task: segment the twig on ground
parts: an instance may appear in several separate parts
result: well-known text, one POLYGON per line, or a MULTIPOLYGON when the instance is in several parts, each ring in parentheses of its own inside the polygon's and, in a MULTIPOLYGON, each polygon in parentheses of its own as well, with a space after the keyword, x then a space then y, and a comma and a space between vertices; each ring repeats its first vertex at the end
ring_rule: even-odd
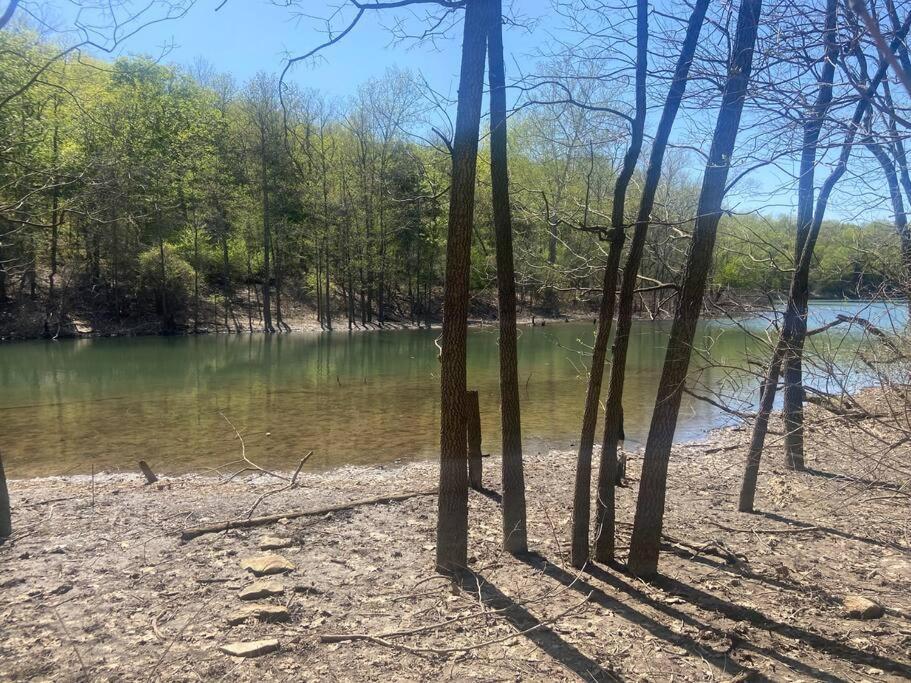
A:
POLYGON ((425 491, 413 492, 378 497, 310 510, 300 510, 260 517, 230 520, 211 525, 187 528, 181 531, 181 540, 189 540, 205 534, 226 531, 232 529, 256 527, 275 523, 283 519, 294 519, 304 517, 321 515, 373 504, 380 504, 403 501, 411 498, 423 496, 436 495, 437 488, 425 491))
POLYGON ((250 519, 256 509, 266 498, 288 490, 293 488, 296 484, 297 479, 301 471, 303 466, 314 453, 311 449, 304 458, 301 459, 289 483, 286 485, 278 489, 261 494, 251 507, 246 518, 250 519))
MULTIPOLYGON (((334 643, 357 640, 366 640, 383 646, 401 650, 416 654, 450 654, 460 652, 467 652, 479 649, 525 635, 556 622, 571 612, 583 606, 591 596, 590 592, 579 602, 551 618, 538 622, 527 629, 475 644, 445 648, 413 647, 389 641, 384 638, 393 636, 385 634, 376 635, 366 634, 325 634, 320 636, 320 643, 334 643)), ((396 633, 395 635, 406 635, 403 633, 396 633)))

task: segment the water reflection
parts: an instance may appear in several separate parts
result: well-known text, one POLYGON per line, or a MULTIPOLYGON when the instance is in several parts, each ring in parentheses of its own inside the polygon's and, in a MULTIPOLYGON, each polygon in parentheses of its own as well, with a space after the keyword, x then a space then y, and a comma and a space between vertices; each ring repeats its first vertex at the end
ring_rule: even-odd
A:
MULTIPOLYGON (((161 471, 178 472, 213 466, 237 457, 239 446, 223 414, 244 433, 249 455, 266 465, 291 467, 309 450, 315 450, 312 467, 421 458, 435 455, 438 443, 439 365, 434 341, 439 331, 419 330, 347 335, 343 332, 319 335, 109 339, 9 344, 0 355, 0 414, 3 420, 2 452, 10 476, 49 475, 112 468, 134 469, 137 459, 146 459, 161 471)), ((522 329, 519 343, 523 433, 527 449, 570 448, 577 438, 585 392, 586 348, 594 341, 592 323, 567 323, 522 329)), ((628 441, 645 439, 670 322, 640 322, 635 325, 629 356, 625 410, 628 441)), ((496 329, 487 326, 469 333, 469 385, 479 390, 485 451, 498 451, 499 433, 496 329)), ((713 321, 701 326, 701 339, 711 339, 711 359, 733 366, 758 345, 755 339, 731 322, 713 321)), ((725 421, 725 415, 710 405, 685 396, 677 439, 692 439, 725 421)), ((814 307, 814 324, 830 320, 836 312, 854 314, 861 307, 839 303, 814 307)), ((904 316, 904 306, 878 307, 861 313, 883 325, 883 318, 904 316)), ((700 378, 708 387, 720 387, 727 373, 708 368, 700 378)), ((756 332, 767 324, 761 319, 749 322, 756 332)))

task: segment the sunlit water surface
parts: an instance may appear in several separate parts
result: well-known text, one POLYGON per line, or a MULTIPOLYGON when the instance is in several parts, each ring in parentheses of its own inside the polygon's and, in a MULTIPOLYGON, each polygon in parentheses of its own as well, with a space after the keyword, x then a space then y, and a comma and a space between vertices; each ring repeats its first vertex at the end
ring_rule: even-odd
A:
MULTIPOLYGON (((95 470, 130 469, 142 458, 161 472, 204 471, 239 457, 240 445, 225 417, 243 433, 249 457, 266 466, 291 468, 310 450, 315 451, 307 466, 316 468, 432 457, 438 450, 439 364, 434 343, 438 329, 272 336, 225 335, 175 338, 151 337, 6 344, 0 348, 0 447, 9 476, 17 477, 89 472, 95 470)), ((594 324, 575 322, 521 328, 518 348, 523 438, 528 451, 573 447, 577 441, 586 387, 587 351, 593 341, 594 324)), ((641 321, 634 324, 625 391, 626 440, 640 443, 646 436, 670 323, 641 321)), ((497 333, 494 326, 469 331, 469 387, 479 389, 485 452, 499 452, 497 333)), ((769 325, 765 318, 734 322, 721 320, 702 323, 697 340, 713 361, 728 367, 762 348, 749 332, 760 333, 769 325)), ((836 313, 860 314, 887 328, 905 324, 905 304, 814 303, 811 326, 830 321, 836 313)), ((719 409, 685 395, 676 439, 693 440, 730 419, 719 409)), ((753 381, 732 385, 727 369, 709 367, 697 375, 699 385, 743 396, 755 390, 753 381)), ((858 335, 834 331, 814 338, 814 344, 851 348, 858 335)), ((852 369, 851 383, 859 387, 868 379, 852 369)), ((705 356, 694 357, 693 368, 706 365, 705 356)))

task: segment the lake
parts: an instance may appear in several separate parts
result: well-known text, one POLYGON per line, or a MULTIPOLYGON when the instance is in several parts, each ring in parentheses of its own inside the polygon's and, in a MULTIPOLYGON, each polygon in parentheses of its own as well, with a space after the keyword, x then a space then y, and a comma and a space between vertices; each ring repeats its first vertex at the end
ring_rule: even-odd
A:
MULTIPOLYGON (((8 343, 0 349, 0 412, 3 428, 0 447, 9 477, 86 473, 95 470, 135 470, 138 459, 146 459, 156 471, 171 473, 206 470, 239 458, 241 448, 227 419, 243 434, 249 458, 265 466, 292 469, 309 450, 315 451, 307 467, 316 468, 434 457, 438 449, 439 364, 434 343, 440 330, 399 330, 378 332, 275 335, 219 335, 171 338, 153 337, 8 343)), ((587 349, 593 342, 594 326, 590 321, 521 328, 518 346, 523 435, 527 450, 569 449, 577 443, 586 388, 587 349)), ((625 394, 625 427, 628 443, 645 440, 671 321, 639 321, 633 327, 625 394)), ((499 452, 497 328, 487 326, 469 330, 469 388, 479 389, 485 452, 499 452)), ((728 367, 762 348, 752 335, 769 326, 763 317, 739 321, 711 320, 701 324, 697 342, 714 362, 728 367)), ((836 313, 859 314, 885 327, 905 323, 905 304, 814 302, 811 326, 830 321, 836 313)), ((676 440, 693 440, 729 420, 725 412, 685 395, 676 440)), ((699 384, 748 399, 755 382, 731 383, 728 369, 709 367, 698 373, 699 384)), ((835 331, 812 338, 815 345, 851 347, 860 334, 835 331)), ((851 382, 862 386, 865 378, 858 373, 851 382)), ((704 365, 702 357, 694 359, 694 367, 704 365)))

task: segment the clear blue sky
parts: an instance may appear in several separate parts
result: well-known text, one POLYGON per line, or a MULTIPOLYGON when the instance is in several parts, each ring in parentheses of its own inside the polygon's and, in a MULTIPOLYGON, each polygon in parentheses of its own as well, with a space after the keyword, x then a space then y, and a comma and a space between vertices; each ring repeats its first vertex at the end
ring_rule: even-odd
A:
MULTIPOLYGON (((241 82, 259 71, 280 72, 287 56, 305 52, 326 40, 321 23, 311 18, 296 16, 292 9, 277 6, 269 0, 229 0, 218 12, 214 11, 220 0, 197 0, 187 16, 146 28, 124 44, 120 54, 141 54, 160 55, 163 47, 173 42, 174 46, 163 61, 187 65, 202 56, 219 71, 230 72, 241 82)), ((388 29, 398 18, 408 20, 408 25, 417 29, 422 23, 414 19, 411 10, 367 12, 355 28, 340 42, 324 51, 322 60, 296 66, 292 78, 302 86, 316 88, 332 95, 345 96, 370 77, 382 75, 386 68, 394 66, 420 71, 437 90, 447 93, 456 91, 461 39, 461 25, 450 31, 451 38, 432 44, 417 45, 412 41, 392 45, 392 35, 388 29)), ((548 27, 553 25, 550 0, 520 0, 522 16, 538 21, 535 29, 510 29, 505 38, 509 62, 513 58, 524 64, 533 64, 536 47, 546 40, 548 27)), ((301 3, 314 16, 328 15, 330 3, 322 0, 305 0, 301 3)), ((338 20, 336 26, 344 26, 346 21, 338 20)), ((349 11, 342 19, 353 16, 349 11)))

